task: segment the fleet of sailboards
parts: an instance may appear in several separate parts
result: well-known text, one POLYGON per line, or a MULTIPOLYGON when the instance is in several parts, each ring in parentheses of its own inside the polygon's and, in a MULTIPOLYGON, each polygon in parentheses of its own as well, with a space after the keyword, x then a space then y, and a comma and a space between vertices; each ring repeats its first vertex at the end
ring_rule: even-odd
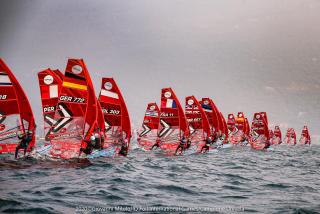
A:
MULTIPOLYGON (((31 156, 49 157, 56 159, 88 158, 103 157, 126 156, 129 151, 131 139, 133 135, 129 114, 121 92, 113 78, 102 78, 100 90, 97 97, 88 69, 82 59, 69 59, 64 74, 58 70, 47 69, 38 73, 44 124, 44 145, 36 145, 35 133, 36 127, 34 116, 29 102, 21 86, 7 65, 0 58, 0 154, 9 154, 17 152, 21 156, 19 149, 23 149, 31 156)), ((267 150, 271 145, 282 144, 297 144, 296 134, 294 128, 289 128, 283 140, 279 126, 275 126, 274 130, 269 129, 267 112, 258 112, 254 114, 251 126, 243 112, 239 112, 236 116, 229 114, 226 120, 211 98, 203 98, 199 100, 193 96, 186 97, 184 109, 172 88, 162 88, 161 93, 160 107, 156 102, 151 102, 147 106, 141 127, 138 131, 138 146, 145 151, 157 150, 170 155, 195 154, 205 153, 233 146, 244 146, 248 145, 257 150, 267 150)), ((312 144, 307 126, 304 126, 298 144, 312 144)))

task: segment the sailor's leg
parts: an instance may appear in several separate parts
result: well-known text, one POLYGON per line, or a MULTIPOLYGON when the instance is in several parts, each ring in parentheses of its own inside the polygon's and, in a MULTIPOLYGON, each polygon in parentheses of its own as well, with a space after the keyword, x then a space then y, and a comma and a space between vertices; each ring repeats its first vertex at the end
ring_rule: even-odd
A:
POLYGON ((15 153, 15 159, 17 159, 18 155, 19 149, 21 149, 20 143, 16 148, 15 153))
POLYGON ((27 147, 25 147, 24 150, 24 158, 25 156, 27 151, 27 147))
POLYGON ((176 155, 179 149, 179 145, 175 151, 175 155, 176 155))

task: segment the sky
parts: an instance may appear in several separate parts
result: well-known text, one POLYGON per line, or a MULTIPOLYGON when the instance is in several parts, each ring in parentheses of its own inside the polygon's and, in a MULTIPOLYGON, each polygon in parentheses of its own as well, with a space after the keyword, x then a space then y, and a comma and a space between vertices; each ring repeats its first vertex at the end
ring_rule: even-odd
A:
POLYGON ((309 127, 314 143, 320 143, 320 8, 320 0, 268 0, 263 1, 249 0, 133 0, 27 0, 1 0, 0 15, 0 57, 4 59, 19 80, 31 102, 38 124, 43 124, 39 88, 37 80, 37 72, 49 68, 64 70, 68 58, 83 58, 89 70, 97 92, 100 87, 102 77, 114 77, 123 93, 134 127, 138 128, 141 124, 147 103, 155 101, 159 103, 161 88, 172 87, 183 105, 187 95, 194 95, 199 99, 210 96, 224 115, 243 111, 251 121, 254 112, 267 111, 271 126, 280 125, 284 133, 287 127, 294 127, 300 136, 301 128, 306 123, 309 127))

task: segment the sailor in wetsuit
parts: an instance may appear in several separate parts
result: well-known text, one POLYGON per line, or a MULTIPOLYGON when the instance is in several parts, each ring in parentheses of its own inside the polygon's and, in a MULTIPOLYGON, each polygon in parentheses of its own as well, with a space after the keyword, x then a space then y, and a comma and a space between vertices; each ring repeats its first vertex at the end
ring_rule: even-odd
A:
POLYGON ((191 146, 191 141, 189 137, 187 139, 187 143, 185 149, 185 150, 190 148, 191 146))
POLYGON ((271 145, 270 141, 267 140, 265 143, 265 145, 264 149, 266 149, 270 147, 271 145))
POLYGON ((177 148, 175 152, 175 156, 179 150, 180 149, 181 150, 180 155, 184 150, 186 146, 187 142, 187 141, 186 137, 183 135, 180 141, 180 143, 177 148))
POLYGON ((94 134, 95 138, 95 142, 94 149, 96 149, 101 150, 102 148, 102 143, 101 136, 99 132, 97 132, 94 134))
POLYGON ((152 151, 155 147, 158 148, 160 147, 160 139, 157 139, 155 144, 151 147, 151 149, 152 151))
POLYGON ((89 140, 87 140, 83 141, 87 143, 87 144, 86 148, 82 148, 81 147, 80 152, 84 152, 87 155, 91 154, 94 148, 95 148, 96 140, 94 135, 92 135, 89 140))
POLYGON ((200 153, 202 153, 203 150, 205 151, 203 153, 205 153, 209 151, 209 148, 212 143, 212 138, 211 137, 207 137, 206 139, 206 143, 205 144, 201 149, 200 153))
POLYGON ((121 144, 121 149, 120 147, 119 155, 126 156, 127 156, 128 150, 128 145, 126 141, 127 140, 125 140, 121 138, 120 140, 121 144))
POLYGON ((19 145, 16 147, 15 154, 15 158, 19 157, 18 156, 18 153, 20 149, 24 149, 24 157, 25 155, 30 142, 32 141, 33 137, 33 132, 34 131, 30 130, 27 132, 28 133, 24 135, 20 133, 18 133, 18 138, 20 141, 19 145))
POLYGON ((100 134, 100 138, 101 146, 102 150, 104 145, 105 139, 105 134, 101 129, 100 134))

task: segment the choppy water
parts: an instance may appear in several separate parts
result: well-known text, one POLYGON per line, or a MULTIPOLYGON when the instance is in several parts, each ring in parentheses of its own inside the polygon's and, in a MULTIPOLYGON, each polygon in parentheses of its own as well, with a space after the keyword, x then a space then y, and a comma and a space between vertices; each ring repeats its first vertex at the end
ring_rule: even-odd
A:
POLYGON ((93 210, 97 212, 114 213, 121 213, 121 211, 133 209, 138 213, 150 209, 160 209, 157 211, 176 211, 180 213, 187 211, 201 212, 205 210, 220 213, 245 213, 249 212, 264 213, 315 213, 320 212, 320 146, 314 145, 310 147, 302 146, 290 146, 280 145, 272 151, 254 151, 247 147, 227 149, 216 154, 198 155, 174 157, 165 157, 158 154, 150 154, 137 149, 133 150, 127 158, 84 160, 77 162, 60 162, 33 160, 6 161, 2 160, 0 171, 1 175, 0 180, 1 189, 0 212, 43 213, 72 213, 93 210))

